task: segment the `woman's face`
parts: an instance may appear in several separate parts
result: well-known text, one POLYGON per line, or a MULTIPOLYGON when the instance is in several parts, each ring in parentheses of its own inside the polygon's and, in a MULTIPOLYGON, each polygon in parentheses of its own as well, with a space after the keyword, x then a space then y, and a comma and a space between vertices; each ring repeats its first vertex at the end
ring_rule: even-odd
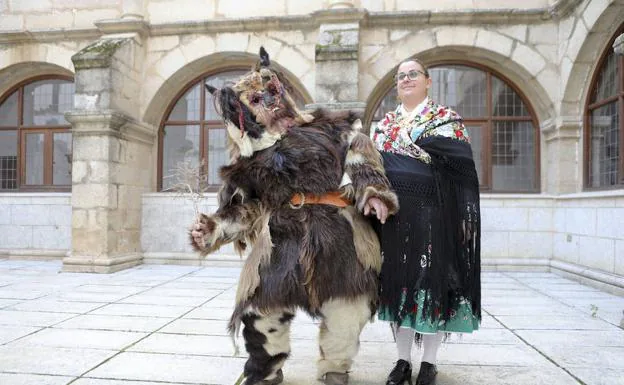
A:
POLYGON ((397 88, 399 100, 404 103, 406 102, 419 103, 427 97, 428 90, 431 85, 431 79, 426 76, 422 67, 419 63, 413 61, 409 61, 401 64, 398 69, 397 74, 397 88))

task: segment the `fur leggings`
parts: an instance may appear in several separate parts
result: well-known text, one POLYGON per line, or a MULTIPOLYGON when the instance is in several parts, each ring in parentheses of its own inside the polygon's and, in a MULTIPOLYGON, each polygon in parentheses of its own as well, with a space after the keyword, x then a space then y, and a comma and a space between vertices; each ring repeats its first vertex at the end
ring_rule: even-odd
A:
MULTIPOLYGON (((326 302, 320 307, 321 321, 319 332, 319 341, 320 357, 317 364, 317 374, 320 380, 329 372, 345 373, 349 371, 359 347, 359 336, 365 324, 371 317, 370 300, 365 296, 361 296, 355 299, 334 299, 326 302)), ((252 310, 245 313, 241 319, 244 325, 243 334, 245 345, 249 357, 245 365, 244 372, 246 379, 245 385, 255 385, 264 380, 270 380, 276 377, 290 353, 290 330, 291 322, 294 317, 294 311, 286 309, 279 309, 268 313, 261 314, 252 310)))

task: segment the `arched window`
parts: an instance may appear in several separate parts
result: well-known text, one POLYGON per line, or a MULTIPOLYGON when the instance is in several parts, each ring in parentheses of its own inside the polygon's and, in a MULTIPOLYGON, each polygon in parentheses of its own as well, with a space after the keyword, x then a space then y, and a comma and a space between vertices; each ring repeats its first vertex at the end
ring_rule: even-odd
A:
POLYGON ((593 78, 585 114, 585 187, 590 189, 621 188, 624 184, 624 157, 621 152, 624 147, 624 87, 624 57, 616 55, 611 47, 616 37, 624 31, 624 26, 622 26, 607 46, 607 51, 603 54, 593 78))
MULTIPOLYGON (((204 75, 190 83, 173 102, 160 128, 159 163, 159 190, 166 191, 173 189, 180 181, 180 165, 187 165, 193 167, 197 167, 201 164, 202 169, 201 173, 206 176, 205 184, 206 189, 216 191, 221 183, 218 173, 219 168, 229 162, 229 155, 227 151, 227 135, 222 118, 216 113, 212 95, 206 92, 204 84, 209 84, 215 87, 219 88, 237 81, 241 76, 249 71, 250 66, 238 69, 233 69, 228 71, 204 75)), ((294 93, 293 98, 296 103, 301 106, 303 100, 300 95, 294 93)))
MULTIPOLYGON (((429 94, 436 102, 447 105, 455 110, 462 116, 470 134, 473 152, 479 176, 482 191, 495 192, 539 192, 539 146, 538 125, 530 107, 523 96, 504 78, 487 69, 461 63, 438 65, 429 68, 432 84, 429 94)), ((375 108, 372 121, 373 125, 387 113, 397 107, 397 88, 393 86, 375 108)))
POLYGON ((0 191, 14 190, 27 191, 39 190, 66 191, 71 189, 72 141, 70 127, 63 114, 73 108, 74 84, 72 78, 53 76, 45 76, 23 82, 0 97, 0 191))

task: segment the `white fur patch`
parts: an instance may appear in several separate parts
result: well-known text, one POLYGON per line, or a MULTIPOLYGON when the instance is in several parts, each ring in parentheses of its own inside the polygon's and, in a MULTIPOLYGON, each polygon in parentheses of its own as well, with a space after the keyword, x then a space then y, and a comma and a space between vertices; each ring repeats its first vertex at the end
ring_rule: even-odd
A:
POLYGON ((360 332, 371 316, 369 305, 370 301, 367 295, 353 299, 338 298, 325 302, 320 309, 323 316, 323 321, 319 338, 319 342, 323 357, 318 361, 317 375, 320 380, 327 372, 346 372, 350 370, 354 358, 358 352, 360 332))
POLYGON ((366 158, 360 153, 355 152, 351 150, 347 152, 346 160, 345 161, 345 165, 356 165, 363 164, 367 162, 366 158))
POLYGON ((266 336, 267 340, 263 347, 270 356, 274 356, 281 353, 290 353, 290 321, 283 324, 278 320, 283 316, 283 312, 278 312, 265 316, 260 316, 263 317, 254 322, 254 327, 260 332, 266 336), (275 331, 268 332, 273 329, 275 331))
POLYGON ((352 184, 352 180, 351 179, 347 173, 344 173, 340 184, 339 188, 341 188, 348 185, 352 184))
POLYGON ((245 226, 238 222, 234 222, 226 220, 221 220, 215 219, 216 226, 214 230, 207 243, 213 245, 220 239, 227 239, 233 235, 245 230, 245 226))
POLYGON ((236 146, 239 148, 240 154, 243 157, 250 157, 253 153, 253 147, 249 137, 247 133, 244 131, 241 137, 241 131, 236 125, 229 121, 227 121, 226 124, 228 134, 236 146))
POLYGON ((262 150, 272 146, 281 139, 281 134, 277 133, 272 133, 267 130, 258 139, 250 138, 247 132, 243 132, 241 137, 241 131, 235 124, 227 120, 226 125, 228 134, 234 143, 239 149, 241 157, 248 157, 252 156, 254 152, 262 150))

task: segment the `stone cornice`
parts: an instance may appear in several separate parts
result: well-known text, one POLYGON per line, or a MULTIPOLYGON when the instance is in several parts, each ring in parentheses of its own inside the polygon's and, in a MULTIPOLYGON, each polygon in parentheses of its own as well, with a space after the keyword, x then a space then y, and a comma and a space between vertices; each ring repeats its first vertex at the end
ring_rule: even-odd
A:
POLYGON ((0 44, 14 44, 71 40, 97 39, 105 34, 137 33, 143 36, 157 36, 199 33, 246 32, 272 30, 306 30, 315 29, 323 24, 357 22, 366 27, 412 27, 416 25, 430 25, 523 24, 540 23, 566 17, 575 10, 582 0, 560 0, 551 6, 531 9, 489 9, 477 10, 421 11, 372 12, 359 8, 345 8, 316 11, 307 15, 269 16, 263 17, 218 19, 156 24, 151 24, 142 20, 126 19, 112 19, 96 21, 96 28, 86 29, 60 29, 0 32, 0 44))
POLYGON ((128 38, 119 38, 107 39, 101 39, 91 44, 72 56, 72 61, 76 70, 95 68, 104 68, 109 67, 113 56, 119 47, 129 40, 128 38))
POLYGON ((122 113, 110 110, 106 111, 73 110, 69 112, 65 113, 65 117, 72 125, 72 134, 76 136, 85 136, 89 135, 100 136, 112 136, 121 138, 127 140, 152 145, 157 131, 151 127, 141 123, 122 113))
POLYGON ((142 20, 132 19, 106 19, 97 21, 96 20, 95 24, 99 31, 103 34, 135 33, 136 33, 143 37, 148 36, 150 32, 150 24, 142 20))
POLYGON ((540 130, 546 142, 562 139, 572 139, 579 140, 581 137, 583 124, 581 119, 577 117, 568 117, 565 116, 554 119, 548 119, 542 122, 540 126, 540 130))
POLYGON ((91 40, 99 38, 102 34, 95 28, 90 28, 88 29, 42 29, 26 31, 10 31, 4 32, 0 31, 0 44, 11 44, 38 43, 72 40, 91 40))
POLYGON ((252 32, 270 30, 306 30, 318 28, 319 23, 315 21, 313 17, 309 15, 302 15, 300 16, 277 16, 214 20, 198 21, 188 21, 172 23, 156 24, 150 25, 150 36, 176 35, 181 34, 204 33, 247 32, 252 32))

